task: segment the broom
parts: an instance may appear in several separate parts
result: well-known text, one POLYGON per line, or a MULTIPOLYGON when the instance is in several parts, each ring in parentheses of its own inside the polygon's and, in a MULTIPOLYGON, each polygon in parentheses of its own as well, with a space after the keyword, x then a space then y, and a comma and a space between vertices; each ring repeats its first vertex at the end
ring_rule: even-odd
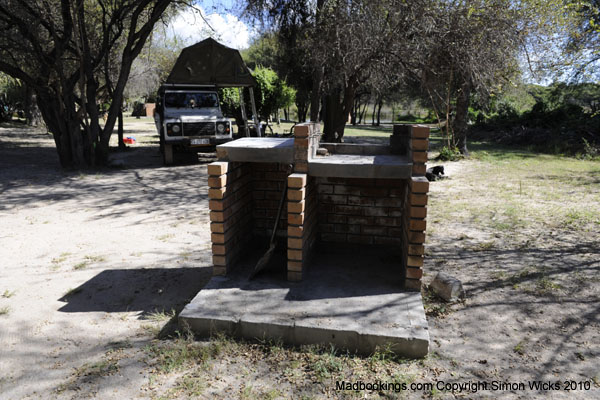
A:
MULTIPOLYGON (((254 278, 257 274, 265 268, 271 259, 275 250, 276 246, 275 238, 281 215, 286 196, 287 190, 287 179, 285 179, 283 191, 281 197, 273 231, 271 236, 269 249, 266 252, 259 260, 256 265, 253 272, 248 279, 250 280, 254 278)), ((289 169, 288 167, 288 176, 291 169, 291 164, 289 169)))

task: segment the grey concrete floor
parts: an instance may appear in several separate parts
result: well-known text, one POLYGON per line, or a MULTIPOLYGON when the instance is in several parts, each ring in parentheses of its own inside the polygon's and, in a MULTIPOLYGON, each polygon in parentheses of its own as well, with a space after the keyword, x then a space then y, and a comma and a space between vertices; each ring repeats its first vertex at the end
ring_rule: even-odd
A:
POLYGON ((180 315, 180 323, 188 325, 197 335, 208 336, 220 331, 249 339, 274 339, 295 345, 312 344, 332 344, 337 347, 364 354, 371 354, 378 348, 388 348, 398 354, 409 357, 422 357, 427 354, 429 345, 428 327, 420 293, 401 290, 401 269, 398 262, 399 256, 381 249, 364 249, 356 248, 330 251, 317 250, 302 282, 293 283, 285 281, 285 254, 279 253, 274 256, 268 269, 249 282, 248 278, 262 252, 258 249, 244 257, 235 270, 225 277, 214 277, 183 310, 180 315))

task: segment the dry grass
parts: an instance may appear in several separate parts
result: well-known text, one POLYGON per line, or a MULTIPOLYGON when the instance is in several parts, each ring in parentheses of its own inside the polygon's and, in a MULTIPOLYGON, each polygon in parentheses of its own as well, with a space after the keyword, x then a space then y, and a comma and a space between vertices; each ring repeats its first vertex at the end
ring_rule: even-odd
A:
MULTIPOLYGON (((227 376, 234 389, 229 396, 242 399, 258 399, 294 398, 303 399, 322 398, 324 393, 335 394, 335 381, 353 382, 360 380, 367 382, 381 381, 399 385, 412 383, 418 377, 422 379, 429 368, 429 360, 417 360, 411 361, 400 359, 384 349, 367 358, 339 351, 332 347, 310 346, 294 348, 270 341, 256 341, 252 342, 236 340, 221 335, 206 341, 198 341, 189 336, 181 336, 165 341, 155 341, 146 348, 149 364, 154 372, 148 387, 158 398, 194 397, 215 390, 219 390, 223 384, 221 376, 227 376)), ((364 392, 342 391, 344 398, 364 398, 364 392)), ((392 398, 398 394, 393 391, 386 393, 370 393, 371 398, 392 398)))

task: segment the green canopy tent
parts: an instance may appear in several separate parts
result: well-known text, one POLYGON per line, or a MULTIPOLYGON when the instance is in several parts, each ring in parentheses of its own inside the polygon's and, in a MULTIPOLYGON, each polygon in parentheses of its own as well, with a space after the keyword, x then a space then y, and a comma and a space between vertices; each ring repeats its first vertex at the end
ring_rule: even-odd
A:
POLYGON ((238 87, 240 95, 241 110, 245 125, 246 136, 249 136, 247 114, 245 109, 242 88, 249 87, 250 97, 256 130, 260 137, 260 131, 253 90, 257 83, 249 69, 245 64, 238 50, 230 48, 221 44, 212 38, 209 38, 183 49, 166 81, 164 86, 177 85, 222 87, 238 87))

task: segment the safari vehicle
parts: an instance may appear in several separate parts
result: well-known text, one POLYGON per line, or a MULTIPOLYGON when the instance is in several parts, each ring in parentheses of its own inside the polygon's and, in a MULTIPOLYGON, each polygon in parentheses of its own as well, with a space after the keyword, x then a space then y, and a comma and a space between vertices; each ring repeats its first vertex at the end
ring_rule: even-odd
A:
POLYGON ((237 126, 244 129, 246 136, 250 136, 249 124, 244 105, 242 88, 248 88, 251 102, 255 126, 259 126, 254 99, 253 88, 257 84, 250 71, 244 63, 239 51, 225 46, 210 38, 183 49, 165 83, 159 89, 155 114, 155 121, 159 135, 164 164, 173 163, 173 152, 178 150, 191 151, 213 150, 215 146, 233 139, 231 122, 225 118, 219 105, 217 88, 238 88, 241 100, 240 105, 243 122, 237 126))
POLYGON ((164 164, 172 164, 174 151, 197 151, 214 150, 216 145, 232 140, 232 131, 231 122, 222 115, 217 92, 214 88, 208 88, 173 85, 166 84, 161 87, 157 100, 157 110, 155 114, 155 122, 159 133, 164 164))

